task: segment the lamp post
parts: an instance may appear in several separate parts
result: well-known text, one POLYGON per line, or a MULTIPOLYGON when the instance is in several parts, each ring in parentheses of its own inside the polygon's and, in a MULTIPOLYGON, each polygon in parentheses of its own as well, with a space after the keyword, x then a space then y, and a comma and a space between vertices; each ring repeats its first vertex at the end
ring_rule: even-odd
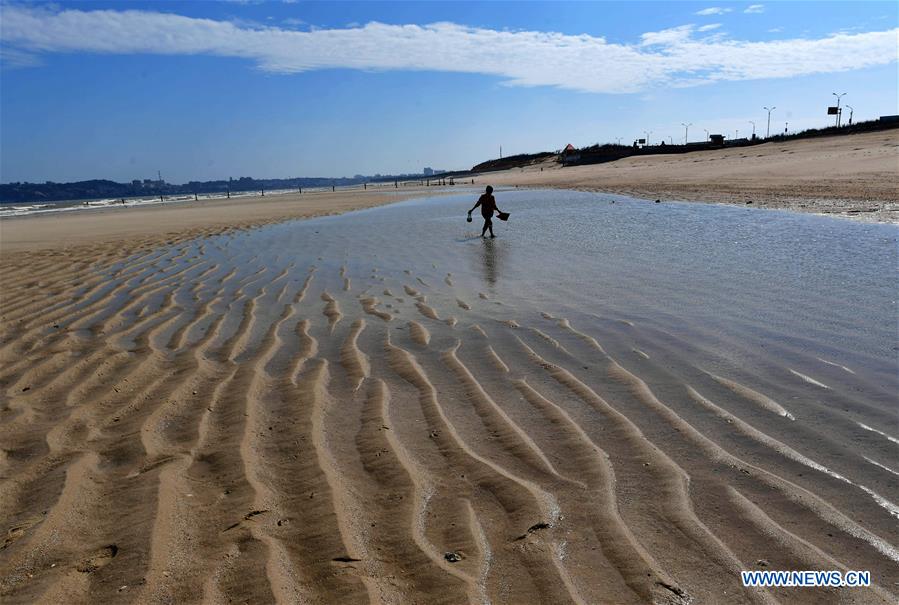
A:
POLYGON ((734 138, 735 140, 739 138, 739 129, 735 130, 735 136, 734 138))
POLYGON ((686 145, 688 141, 688 130, 689 126, 692 126, 692 123, 681 123, 681 125, 685 127, 685 135, 684 144, 686 145))
POLYGON ((853 115, 854 109, 850 106, 848 104, 844 107, 846 107, 850 109, 850 115, 848 125, 851 126, 853 121, 853 115))
POLYGON ((840 123, 841 114, 840 103, 841 97, 846 95, 846 92, 842 93, 837 93, 833 92, 832 94, 837 97, 837 107, 836 122, 836 126, 839 127, 840 123))
POLYGON ((644 131, 645 136, 646 146, 649 146, 650 144, 650 136, 652 133, 652 131, 644 131))
POLYGON ((766 135, 766 139, 769 138, 770 134, 770 126, 771 112, 777 108, 773 106, 769 108, 767 107, 762 108, 766 110, 767 110, 768 114, 767 124, 766 135))
POLYGON ((707 143, 710 139, 710 134, 708 130, 707 129, 703 129, 706 134, 707 139, 706 137, 707 143))
POLYGON ((785 122, 785 127, 784 134, 785 136, 788 132, 788 122, 785 122))
POLYGON ((756 125, 754 121, 749 121, 749 122, 752 126, 752 137, 754 140, 755 136, 755 131, 756 125))

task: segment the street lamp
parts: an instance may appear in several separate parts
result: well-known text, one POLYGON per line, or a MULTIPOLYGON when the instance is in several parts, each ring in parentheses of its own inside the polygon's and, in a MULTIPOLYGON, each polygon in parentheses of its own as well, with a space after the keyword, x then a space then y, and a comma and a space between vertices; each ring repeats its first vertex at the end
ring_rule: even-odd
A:
POLYGON ((690 123, 681 123, 681 125, 685 127, 685 135, 684 144, 686 145, 688 141, 688 128, 694 124, 690 123))
POLYGON ((771 112, 777 108, 773 106, 771 108, 765 107, 763 109, 767 110, 768 114, 767 124, 766 135, 766 139, 769 138, 770 134, 770 126, 771 112))
POLYGON ((752 137, 754 140, 755 136, 755 131, 756 125, 754 121, 749 121, 749 122, 752 126, 752 137))
POLYGON ((837 103, 836 126, 839 127, 840 125, 841 112, 840 107, 840 101, 841 97, 846 95, 846 92, 840 94, 833 92, 832 94, 837 97, 837 103))
POLYGON ((850 109, 850 116, 849 120, 848 125, 851 126, 853 121, 853 115, 854 109, 850 106, 848 104, 844 107, 846 107, 850 109))

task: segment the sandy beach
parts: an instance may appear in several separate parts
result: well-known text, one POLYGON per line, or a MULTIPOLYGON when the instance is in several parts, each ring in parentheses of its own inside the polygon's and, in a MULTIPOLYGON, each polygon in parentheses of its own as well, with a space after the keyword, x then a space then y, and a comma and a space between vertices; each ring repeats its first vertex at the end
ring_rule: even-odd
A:
MULTIPOLYGON (((895 397, 888 341, 888 293, 867 291, 881 268, 852 281, 833 269, 791 275, 789 262, 757 262, 786 273, 746 278, 773 289, 785 275, 791 294, 744 292, 728 281, 735 267, 711 262, 735 252, 705 253, 702 271, 665 263, 664 225, 694 226, 671 241, 688 242, 723 221, 711 245, 763 237, 754 210, 650 203, 577 193, 577 205, 546 217, 539 210, 569 203, 565 191, 532 199, 527 192, 499 192, 499 205, 514 214, 495 242, 484 242, 462 220, 474 193, 343 216, 286 222, 447 192, 433 188, 397 192, 319 194, 8 220, 2 223, 0 358, 0 599, 5 603, 852 603, 895 603, 898 579, 895 397), (740 586, 739 570, 869 569, 872 588, 751 589, 740 586), (545 242, 527 241, 547 227, 596 211, 597 250, 555 249, 563 239, 553 231, 545 242), (838 285, 874 304, 870 326, 842 325, 852 298, 828 294, 838 285), (582 279, 564 272, 577 255, 596 264, 582 279), (829 324, 788 325, 794 306, 829 324), (690 315, 718 297, 709 312, 720 326, 690 315), (610 244, 605 234, 630 231, 634 239, 610 244), (834 283, 796 283, 834 272, 834 283), (860 333, 871 339, 857 350, 850 344, 860 333)), ((807 174, 788 187, 776 147, 622 161, 613 165, 481 176, 496 184, 589 188, 691 196, 714 180, 723 196, 742 182, 761 203, 763 192, 895 200, 886 152, 895 160, 896 133, 872 135, 857 156, 866 173, 826 171, 830 184, 807 174), (725 166, 750 167, 731 178, 725 166)), ((798 230, 812 260, 840 247, 815 241, 818 232, 841 242, 895 239, 893 227, 801 216, 786 229, 798 230)), ((769 242, 753 252, 745 242, 734 261, 769 252, 769 242)), ((841 140, 835 162, 854 157, 841 140)), ((797 163, 812 142, 795 143, 797 163)), ((573 247, 590 238, 564 237, 573 247)), ((889 260, 879 247, 866 255, 889 260)))
POLYGON ((361 190, 287 194, 175 203, 136 208, 113 207, 106 209, 23 217, 0 221, 0 252, 8 261, 11 253, 72 247, 116 241, 131 247, 137 239, 146 244, 165 242, 174 237, 181 239, 194 235, 215 233, 234 228, 246 228, 285 220, 330 215, 382 205, 424 195, 440 195, 441 187, 406 187, 394 190, 392 186, 366 191, 361 190))
POLYGON ((714 202, 840 215, 863 219, 895 222, 899 221, 899 129, 861 134, 767 143, 750 147, 627 158, 613 162, 586 166, 561 167, 557 162, 548 162, 521 169, 484 174, 479 180, 488 180, 496 184, 535 187, 553 187, 615 192, 650 199, 714 202))

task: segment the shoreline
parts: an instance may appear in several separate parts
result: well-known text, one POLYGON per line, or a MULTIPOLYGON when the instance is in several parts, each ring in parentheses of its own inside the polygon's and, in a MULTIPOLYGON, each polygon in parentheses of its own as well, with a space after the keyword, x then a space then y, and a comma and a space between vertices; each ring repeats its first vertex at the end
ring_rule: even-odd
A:
POLYGON ((711 193, 692 190, 678 191, 661 187, 655 188, 622 187, 618 188, 582 186, 576 187, 566 187, 546 184, 518 186, 517 189, 547 190, 551 189, 610 194, 625 196, 652 203, 657 199, 661 202, 671 202, 693 204, 710 204, 792 212, 856 221, 899 225, 899 201, 872 201, 868 200, 804 198, 770 195, 770 197, 760 196, 747 200, 745 194, 718 192, 711 193))

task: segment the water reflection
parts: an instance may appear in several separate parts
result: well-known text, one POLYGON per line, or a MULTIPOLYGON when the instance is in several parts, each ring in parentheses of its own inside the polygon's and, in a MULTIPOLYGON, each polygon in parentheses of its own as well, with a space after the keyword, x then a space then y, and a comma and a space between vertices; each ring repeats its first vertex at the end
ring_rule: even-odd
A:
POLYGON ((494 239, 485 239, 483 242, 483 248, 481 252, 484 279, 489 286, 494 286, 497 282, 502 254, 499 245, 494 239))

